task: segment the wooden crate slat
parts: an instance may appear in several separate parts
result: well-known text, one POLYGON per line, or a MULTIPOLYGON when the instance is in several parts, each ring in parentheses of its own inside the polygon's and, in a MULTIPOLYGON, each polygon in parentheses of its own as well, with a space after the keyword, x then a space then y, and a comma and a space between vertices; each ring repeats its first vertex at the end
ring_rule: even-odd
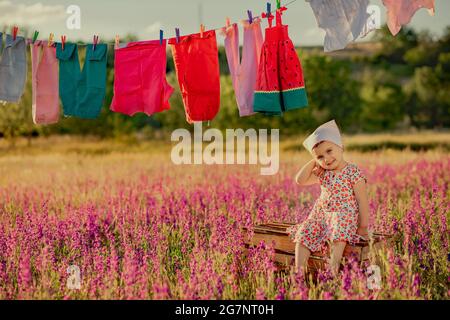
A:
MULTIPOLYGON (((253 230, 253 237, 246 240, 246 247, 253 247, 259 245, 262 241, 268 245, 274 244, 275 253, 274 262, 282 269, 291 266, 295 264, 295 244, 290 238, 286 230, 296 224, 283 222, 272 222, 264 224, 257 225, 252 228, 242 228, 245 231, 253 230)), ((361 261, 365 261, 369 259, 369 250, 371 245, 375 248, 379 247, 388 240, 392 239, 392 235, 375 232, 369 241, 360 241, 357 243, 347 245, 344 251, 344 257, 348 258, 354 255, 361 261)), ((329 258, 329 248, 324 252, 313 252, 308 261, 308 265, 311 270, 316 271, 325 267, 327 259, 329 258)))

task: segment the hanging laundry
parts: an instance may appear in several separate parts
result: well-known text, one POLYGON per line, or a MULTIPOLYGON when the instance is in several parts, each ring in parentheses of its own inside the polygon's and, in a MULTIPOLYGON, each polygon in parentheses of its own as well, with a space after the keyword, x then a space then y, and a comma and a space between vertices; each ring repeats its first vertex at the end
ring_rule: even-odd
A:
POLYGON ((319 27, 326 31, 324 43, 324 51, 327 52, 344 49, 349 43, 361 37, 365 36, 376 28, 369 19, 371 17, 367 11, 369 4, 369 0, 335 0, 331 1, 327 0, 306 0, 310 5, 316 18, 319 27))
POLYGON ((61 43, 57 43, 56 54, 59 61, 59 86, 61 99, 65 116, 75 116, 80 118, 89 119, 97 118, 100 113, 105 95, 106 82, 107 52, 107 44, 97 44, 94 51, 92 44, 87 45, 85 62, 82 71, 81 69, 78 54, 78 44, 66 43, 63 51, 61 43))
POLYGON ((173 38, 169 40, 175 65, 178 80, 182 95, 187 121, 191 123, 198 121, 207 121, 211 120, 217 115, 220 105, 220 81, 218 55, 218 51, 215 30, 203 32, 203 37, 199 34, 201 33, 179 37, 179 43, 173 38))
POLYGON ((239 36, 239 30, 236 23, 222 29, 222 33, 225 37, 224 43, 228 64, 237 102, 239 113, 241 117, 248 116, 255 114, 253 110, 254 94, 256 87, 258 69, 263 39, 261 28, 261 19, 253 19, 252 23, 246 20, 242 21, 244 32, 244 40, 242 52, 242 63, 240 59, 239 36))
MULTIPOLYGON (((5 46, 0 57, 0 101, 18 103, 24 92, 27 74, 26 46, 25 39, 19 36, 14 40, 12 35, 7 34, 6 39, 5 46)), ((0 32, 0 51, 3 43, 3 34, 0 32)))
POLYGON ((119 112, 131 116, 141 111, 149 116, 155 113, 170 109, 169 99, 174 90, 166 81, 166 40, 161 44, 159 40, 151 41, 133 42, 122 48, 115 49, 115 66, 114 97, 110 109, 115 112, 119 112))
POLYGON ((387 7, 387 24, 393 36, 397 35, 403 25, 407 25, 418 10, 422 8, 427 8, 430 15, 434 15, 435 9, 435 0, 383 0, 383 4, 387 7))
POLYGON ((254 98, 254 111, 269 115, 281 115, 286 111, 302 108, 308 105, 308 101, 305 86, 302 67, 296 51, 292 42, 288 34, 288 25, 282 25, 281 18, 281 14, 278 10, 277 15, 277 26, 266 28, 265 33, 265 40, 262 49, 258 72, 257 85, 254 98))
POLYGON ((56 57, 56 49, 53 45, 49 47, 47 41, 36 41, 30 44, 31 52, 32 76, 32 116, 34 124, 53 124, 58 122, 59 118, 59 95, 58 72, 58 61, 56 57))

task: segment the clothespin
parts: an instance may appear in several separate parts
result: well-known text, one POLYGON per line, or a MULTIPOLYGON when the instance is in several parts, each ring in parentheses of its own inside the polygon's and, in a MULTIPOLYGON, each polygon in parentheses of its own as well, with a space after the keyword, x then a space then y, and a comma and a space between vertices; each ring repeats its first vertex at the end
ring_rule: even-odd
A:
POLYGON ((13 37, 13 41, 14 41, 16 40, 19 28, 16 26, 14 26, 12 30, 13 37))
POLYGON ((39 33, 38 31, 35 31, 32 39, 32 43, 33 45, 36 41, 38 37, 39 33))
POLYGON ((268 19, 269 27, 272 27, 272 21, 274 17, 271 12, 271 3, 268 2, 267 5, 267 11, 266 13, 262 13, 262 17, 268 19))
POLYGON ((48 47, 51 47, 53 44, 54 34, 52 33, 50 33, 48 41, 48 47))
POLYGON ((160 30, 160 45, 163 45, 163 37, 164 33, 163 30, 160 30))
POLYGON ((276 0, 277 8, 278 9, 282 8, 281 7, 281 0, 276 0))
POLYGON ((228 16, 226 19, 226 26, 227 28, 230 27, 231 24, 230 19, 228 16))
POLYGON ((179 28, 175 28, 176 38, 176 43, 178 44, 180 41, 180 32, 179 28))
POLYGON ((248 16, 249 20, 250 25, 253 21, 252 11, 251 10, 247 10, 247 11, 248 16))
POLYGON ((203 34, 205 31, 205 27, 202 23, 200 26, 200 37, 203 38, 203 34))
POLYGON ((278 9, 277 8, 276 15, 276 24, 277 26, 281 26, 282 24, 282 19, 281 17, 284 11, 285 11, 288 9, 284 6, 282 7, 278 9))
POLYGON ((120 44, 120 40, 119 35, 116 35, 115 38, 115 49, 118 49, 120 44))
POLYGON ((64 51, 66 41, 66 37, 67 36, 63 35, 61 37, 61 42, 62 50, 64 51))
POLYGON ((94 52, 99 41, 99 37, 98 35, 94 35, 93 38, 93 50, 94 52))

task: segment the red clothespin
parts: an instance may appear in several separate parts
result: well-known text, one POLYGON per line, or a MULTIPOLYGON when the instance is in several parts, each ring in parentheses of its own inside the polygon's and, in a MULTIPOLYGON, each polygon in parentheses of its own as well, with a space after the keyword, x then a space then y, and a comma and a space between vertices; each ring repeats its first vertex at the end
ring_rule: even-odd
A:
POLYGON ((16 40, 19 28, 16 26, 14 26, 12 31, 13 37, 13 41, 14 41, 16 40))
POLYGON ((203 34, 205 31, 205 27, 202 23, 200 26, 200 37, 203 38, 203 34))
POLYGON ((119 35, 116 35, 115 38, 115 49, 118 49, 120 44, 120 40, 119 35))
POLYGON ((176 38, 176 43, 178 44, 180 41, 180 32, 179 28, 175 28, 176 38))
POLYGON ((99 37, 98 35, 94 35, 93 38, 93 50, 94 52, 99 41, 99 37))
POLYGON ((284 11, 285 11, 288 9, 284 6, 277 9, 276 14, 276 24, 277 26, 281 26, 282 24, 282 17, 281 17, 284 11))
POLYGON ((267 5, 267 11, 266 13, 262 13, 262 17, 268 19, 269 27, 272 27, 272 22, 274 18, 274 17, 271 12, 271 3, 268 2, 267 5))
POLYGON ((227 28, 230 27, 231 24, 230 19, 228 16, 226 19, 226 26, 227 28))
POLYGON ((66 37, 67 36, 63 35, 61 37, 61 45, 63 52, 64 50, 66 41, 66 37))

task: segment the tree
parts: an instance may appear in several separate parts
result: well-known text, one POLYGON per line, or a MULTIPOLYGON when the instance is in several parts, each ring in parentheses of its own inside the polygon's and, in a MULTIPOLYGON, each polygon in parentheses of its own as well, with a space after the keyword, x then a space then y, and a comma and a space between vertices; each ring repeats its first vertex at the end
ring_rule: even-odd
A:
POLYGON ((402 106, 403 107, 405 98, 402 91, 402 88, 395 77, 390 76, 386 71, 381 70, 376 72, 370 72, 365 75, 364 84, 361 91, 361 96, 363 100, 363 104, 359 119, 363 130, 373 132, 384 130, 390 130, 395 129, 398 124, 403 118, 402 106))
POLYGON ((417 33, 413 29, 403 26, 399 33, 394 37, 391 33, 386 24, 381 29, 376 31, 374 38, 374 41, 379 41, 382 45, 381 49, 375 55, 375 61, 385 61, 389 63, 401 63, 401 64, 405 63, 404 57, 406 52, 411 49, 417 47, 419 41, 417 33))
POLYGON ((360 111, 361 105, 361 100, 359 95, 360 85, 353 77, 350 62, 343 60, 333 60, 331 57, 322 55, 305 56, 304 63, 304 67, 308 96, 311 110, 313 113, 315 121, 311 124, 312 128, 323 122, 333 118, 345 129, 354 130, 359 129, 359 124, 356 120, 360 111))

